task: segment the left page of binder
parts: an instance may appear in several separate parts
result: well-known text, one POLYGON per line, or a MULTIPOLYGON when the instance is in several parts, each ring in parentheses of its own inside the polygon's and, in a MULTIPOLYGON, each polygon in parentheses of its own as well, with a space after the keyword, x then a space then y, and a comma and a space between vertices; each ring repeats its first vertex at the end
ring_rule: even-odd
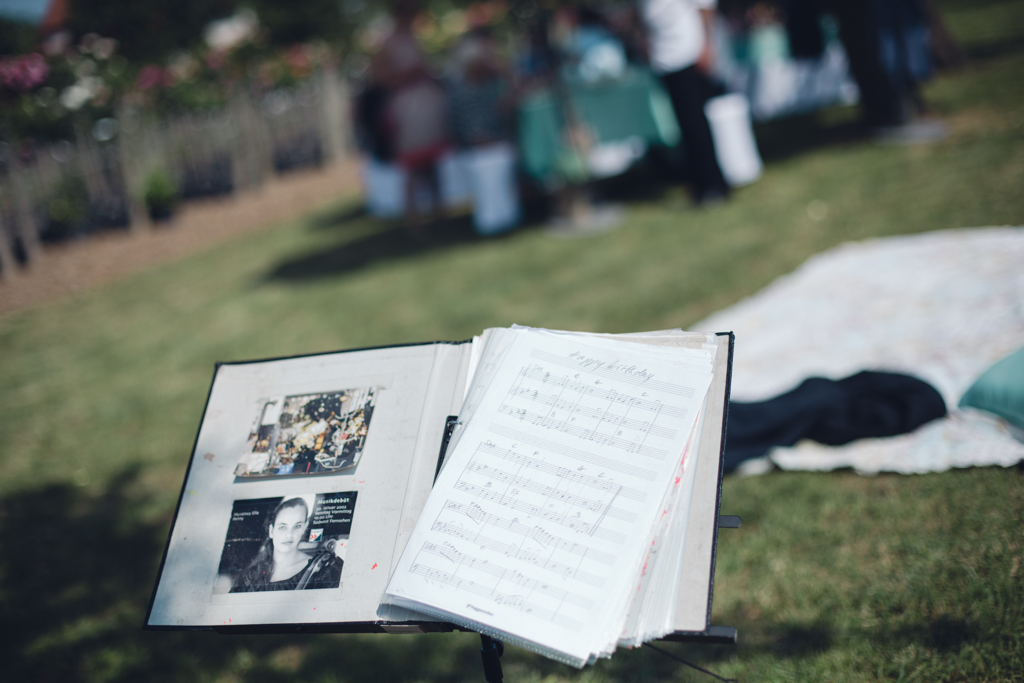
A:
POLYGON ((147 621, 149 627, 181 628, 377 622, 402 615, 378 615, 378 603, 391 571, 429 493, 447 415, 453 414, 461 402, 469 345, 440 343, 333 353, 276 360, 220 365, 215 375, 147 621))

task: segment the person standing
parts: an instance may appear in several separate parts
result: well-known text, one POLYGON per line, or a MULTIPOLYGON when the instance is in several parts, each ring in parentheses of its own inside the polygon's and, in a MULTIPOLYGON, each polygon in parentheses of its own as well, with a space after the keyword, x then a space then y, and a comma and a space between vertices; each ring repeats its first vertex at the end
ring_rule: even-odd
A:
POLYGON ((511 76, 495 45, 490 31, 484 27, 479 27, 466 34, 453 51, 454 77, 449 81, 450 121, 455 140, 461 149, 460 163, 472 197, 474 227, 479 235, 494 235, 516 227, 521 217, 516 169, 516 150, 514 144, 514 120, 516 112, 516 98, 511 76))
POLYGON ((688 175, 695 202, 699 205, 711 205, 723 201, 728 195, 729 189, 718 164, 710 126, 704 111, 704 104, 716 94, 716 89, 709 76, 713 62, 712 27, 717 0, 640 0, 640 13, 646 32, 646 46, 651 69, 658 75, 670 98, 682 133, 688 175))
POLYGON ((925 116, 927 108, 918 87, 932 75, 932 51, 927 9, 922 0, 827 0, 821 7, 832 12, 839 21, 839 35, 849 60, 851 73, 860 89, 860 103, 863 125, 880 140, 907 144, 939 141, 949 135, 948 126, 940 120, 925 116))
POLYGON ((421 8, 418 0, 393 0, 391 7, 395 25, 370 64, 374 81, 386 87, 391 93, 384 112, 392 130, 393 148, 398 163, 405 172, 405 215, 407 227, 418 237, 422 237, 422 217, 418 205, 417 189, 425 185, 432 195, 432 212, 440 206, 440 193, 436 165, 449 147, 447 120, 447 103, 444 91, 432 75, 426 58, 416 40, 413 27, 421 8))

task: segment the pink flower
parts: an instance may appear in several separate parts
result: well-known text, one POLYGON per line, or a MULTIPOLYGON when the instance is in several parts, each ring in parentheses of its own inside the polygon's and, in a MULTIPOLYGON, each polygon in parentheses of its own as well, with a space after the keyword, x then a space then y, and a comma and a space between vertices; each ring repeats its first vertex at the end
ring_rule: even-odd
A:
POLYGON ((293 69, 301 69, 310 66, 312 62, 311 58, 307 50, 305 45, 298 45, 288 48, 285 54, 285 59, 293 69))
POLYGON ((37 53, 7 58, 0 60, 0 84, 19 92, 29 91, 42 84, 45 80, 49 73, 49 67, 43 56, 37 53))
POLYGON ((227 55, 225 51, 219 50, 211 50, 205 57, 205 61, 208 68, 214 71, 221 69, 225 64, 227 60, 227 55))
POLYGON ((160 85, 164 80, 164 68, 154 65, 147 65, 140 70, 137 79, 137 87, 141 90, 145 91, 160 85))

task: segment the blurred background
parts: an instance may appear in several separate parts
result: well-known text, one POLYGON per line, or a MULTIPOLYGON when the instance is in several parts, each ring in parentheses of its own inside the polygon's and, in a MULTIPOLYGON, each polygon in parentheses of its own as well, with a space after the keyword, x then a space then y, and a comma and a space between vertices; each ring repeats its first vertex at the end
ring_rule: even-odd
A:
MULTIPOLYGON (((215 362, 441 339, 464 339, 489 326, 519 324, 607 333, 690 326, 757 293, 813 256, 850 241, 1024 223, 1024 13, 1021 0, 906 0, 895 2, 721 0, 702 9, 698 47, 675 63, 660 56, 656 1, 423 0, 192 1, 0 0, 0 628, 0 678, 13 681, 378 681, 482 681, 477 639, 467 634, 408 636, 229 636, 140 630, 215 362), (674 73, 693 67, 699 75, 683 96, 674 73), (708 130, 710 148, 694 148, 694 125, 708 130), (697 123, 683 112, 695 100, 697 123)), ((743 680, 1017 680, 1024 669, 1024 470, 1018 466, 958 469, 910 476, 778 471, 725 481, 722 513, 742 515, 744 527, 721 534, 713 622, 739 627, 739 646, 665 647, 714 671, 743 680)), ((683 681, 704 679, 651 650, 624 651, 580 672, 509 647, 503 660, 509 681, 683 681)))

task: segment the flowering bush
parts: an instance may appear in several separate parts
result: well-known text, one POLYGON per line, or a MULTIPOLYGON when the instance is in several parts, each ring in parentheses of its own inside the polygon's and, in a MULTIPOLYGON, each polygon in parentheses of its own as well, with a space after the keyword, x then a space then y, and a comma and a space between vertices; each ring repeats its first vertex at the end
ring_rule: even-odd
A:
POLYGON ((0 85, 14 92, 21 93, 34 89, 44 82, 51 69, 42 55, 37 53, 12 57, 0 59, 0 85))
POLYGON ((317 68, 336 56, 323 40, 285 47, 269 46, 267 33, 251 10, 241 10, 231 17, 210 23, 204 33, 204 43, 190 50, 177 51, 160 64, 131 65, 117 54, 117 40, 88 33, 75 45, 65 33, 61 40, 46 40, 42 52, 0 58, 0 138, 68 139, 76 130, 89 130, 95 121, 115 116, 118 103, 124 103, 162 115, 185 111, 209 110, 224 106, 233 92, 242 87, 258 97, 279 88, 292 87, 309 78, 317 68))
POLYGON ((206 54, 181 51, 172 55, 164 65, 148 64, 138 70, 136 77, 127 90, 125 96, 129 102, 164 114, 176 111, 190 111, 214 108, 222 105, 226 102, 231 89, 231 80, 226 69, 226 61, 219 59, 209 59, 206 54))
POLYGON ((282 87, 291 87, 310 77, 318 67, 334 57, 325 42, 317 41, 283 48, 268 46, 266 33, 251 10, 243 9, 231 17, 211 23, 204 33, 205 44, 193 50, 175 53, 163 64, 148 64, 139 69, 136 78, 126 94, 128 101, 160 112, 189 111, 213 108, 224 105, 232 92, 239 87, 249 88, 257 95, 282 87))
POLYGON ((6 138, 36 137, 41 138, 65 138, 70 136, 75 118, 90 126, 92 121, 112 115, 116 93, 124 87, 128 73, 127 62, 116 55, 117 41, 89 33, 76 45, 62 44, 44 54, 34 53, 0 59, 0 134, 6 138))

